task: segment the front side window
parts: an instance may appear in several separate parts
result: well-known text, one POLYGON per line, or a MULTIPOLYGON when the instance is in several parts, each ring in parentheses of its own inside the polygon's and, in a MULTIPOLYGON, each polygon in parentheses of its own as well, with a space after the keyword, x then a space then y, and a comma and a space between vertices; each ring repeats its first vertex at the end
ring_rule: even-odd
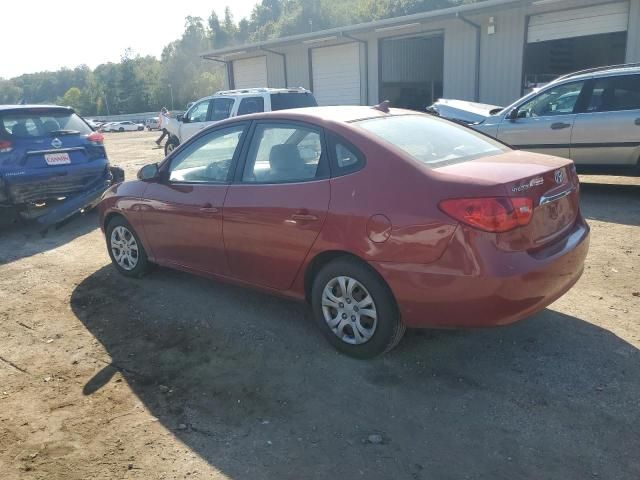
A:
POLYGON ((355 125, 373 134, 383 141, 403 151, 418 161, 432 168, 466 161, 485 156, 495 155, 510 151, 507 147, 498 142, 470 129, 430 115, 403 115, 380 117, 358 121, 355 125))
POLYGON ((211 121, 220 121, 229 118, 234 104, 234 99, 226 98, 217 98, 213 100, 213 106, 211 116, 211 121))
POLYGON ((218 183, 227 181, 231 165, 245 126, 237 126, 210 133, 196 140, 173 160, 170 169, 169 180, 173 182, 206 183, 218 183))
POLYGON ((251 183, 274 183, 308 181, 316 178, 319 172, 319 165, 322 154, 322 145, 320 133, 315 130, 304 127, 296 126, 259 124, 255 130, 243 176, 243 181, 251 183))
POLYGON ((202 122, 206 121, 210 101, 206 100, 195 105, 189 113, 188 116, 190 122, 202 122))
POLYGON ((527 118, 553 116, 557 115, 572 114, 576 105, 584 83, 583 81, 555 86, 548 89, 541 93, 522 105, 518 109, 518 118, 527 118))
POLYGON ((237 115, 245 115, 255 113, 264 112, 264 99, 261 97, 248 97, 242 99, 239 106, 237 115))
POLYGON ((608 77, 600 78, 595 80, 588 111, 619 111, 640 109, 640 75, 623 75, 625 76, 608 77))

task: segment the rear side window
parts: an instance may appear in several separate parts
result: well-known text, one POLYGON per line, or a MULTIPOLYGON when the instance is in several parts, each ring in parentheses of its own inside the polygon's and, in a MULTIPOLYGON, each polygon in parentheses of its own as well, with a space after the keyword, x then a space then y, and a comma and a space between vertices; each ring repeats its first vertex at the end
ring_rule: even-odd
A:
POLYGON ((381 117, 359 121, 354 124, 378 137, 382 140, 403 151, 418 161, 432 168, 458 163, 485 156, 501 154, 509 150, 506 146, 468 128, 428 115, 404 115, 381 117))
POLYGON ((600 78, 595 80, 590 102, 587 111, 619 111, 640 109, 640 75, 624 75, 626 76, 608 77, 600 78))
POLYGON ((364 156, 358 149, 342 138, 334 134, 328 134, 329 144, 329 148, 332 156, 331 163, 332 176, 340 176, 360 170, 365 164, 365 160, 364 156))
POLYGON ((309 92, 305 93, 275 93, 271 94, 271 110, 274 111, 287 109, 313 107, 318 106, 314 96, 309 92))
POLYGON ((233 106, 235 101, 229 98, 217 98, 213 100, 211 116, 211 121, 218 121, 223 120, 230 117, 233 106))
POLYGON ((249 114, 264 112, 264 99, 261 97, 248 97, 242 99, 239 106, 237 116, 249 114))
POLYGON ((89 134, 93 131, 77 114, 66 111, 22 111, 18 110, 0 113, 0 136, 7 138, 25 138, 62 135, 89 134))

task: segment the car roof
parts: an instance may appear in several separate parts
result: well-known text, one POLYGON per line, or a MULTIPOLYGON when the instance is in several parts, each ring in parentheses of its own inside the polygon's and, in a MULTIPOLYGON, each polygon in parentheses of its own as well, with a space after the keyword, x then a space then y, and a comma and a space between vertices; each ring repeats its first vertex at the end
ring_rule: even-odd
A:
POLYGON ((223 97, 233 97, 256 96, 281 93, 304 94, 311 94, 312 92, 302 87, 297 87, 293 88, 250 88, 230 90, 225 90, 219 91, 212 95, 198 99, 192 103, 194 104, 204 100, 223 97))
POLYGON ((73 111, 72 107, 56 105, 40 104, 28 104, 24 105, 20 104, 0 104, 0 111, 17 110, 43 109, 57 109, 62 110, 73 111))
POLYGON ((621 65, 617 65, 605 67, 598 67, 568 74, 560 77, 552 82, 551 83, 580 80, 620 75, 625 74, 636 74, 640 73, 640 64, 625 64, 621 65))
POLYGON ((230 118, 221 122, 215 122, 214 127, 229 123, 233 123, 251 120, 282 120, 299 121, 325 125, 348 124, 360 120, 402 115, 428 115, 421 112, 394 108, 390 108, 387 112, 374 107, 364 106, 324 106, 320 107, 309 107, 293 109, 289 109, 267 112, 263 112, 240 116, 230 118))

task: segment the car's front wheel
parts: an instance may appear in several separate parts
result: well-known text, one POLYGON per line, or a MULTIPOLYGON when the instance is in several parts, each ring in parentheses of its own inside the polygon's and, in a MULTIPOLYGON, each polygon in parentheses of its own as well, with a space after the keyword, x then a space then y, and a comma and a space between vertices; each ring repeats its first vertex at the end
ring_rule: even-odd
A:
POLYGON ((325 265, 318 273, 313 282, 311 300, 315 320, 329 342, 339 351, 355 358, 371 358, 389 351, 398 344, 406 329, 400 318, 396 303, 389 288, 380 277, 365 264, 357 260, 349 258, 340 258, 325 265))
POLYGON ((126 276, 135 277, 141 277, 151 269, 152 265, 149 261, 143 246, 134 230, 128 222, 122 216, 115 216, 109 223, 106 229, 106 237, 108 252, 113 264, 120 273, 126 276))
POLYGON ((173 136, 170 136, 165 145, 165 156, 168 156, 179 144, 179 142, 177 138, 173 136))
POLYGON ((118 131, 120 132, 124 132, 124 128, 122 127, 120 127, 118 131))

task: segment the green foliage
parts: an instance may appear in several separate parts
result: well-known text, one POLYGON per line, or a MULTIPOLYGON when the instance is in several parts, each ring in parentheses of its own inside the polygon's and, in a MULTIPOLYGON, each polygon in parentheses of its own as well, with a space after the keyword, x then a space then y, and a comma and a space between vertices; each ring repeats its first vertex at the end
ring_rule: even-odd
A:
POLYGON ((220 64, 202 60, 199 55, 208 50, 352 24, 449 7, 481 0, 262 0, 257 2, 249 18, 235 22, 229 8, 225 9, 222 21, 214 10, 205 23, 200 17, 186 17, 184 31, 181 37, 165 46, 160 59, 150 56, 138 56, 128 49, 122 56, 120 62, 99 65, 93 71, 85 65, 72 69, 27 74, 8 80, 0 79, 0 103, 56 103, 71 106, 83 115, 99 115, 159 110, 163 106, 172 109, 183 109, 188 102, 209 95, 222 88, 224 79, 224 68, 220 64))

